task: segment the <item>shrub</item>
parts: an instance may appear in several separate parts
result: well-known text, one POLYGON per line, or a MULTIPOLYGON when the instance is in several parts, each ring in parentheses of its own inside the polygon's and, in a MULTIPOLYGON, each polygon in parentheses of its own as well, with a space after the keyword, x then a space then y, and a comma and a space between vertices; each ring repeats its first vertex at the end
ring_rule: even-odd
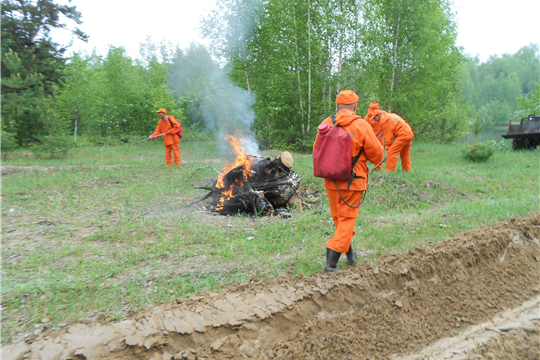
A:
POLYGON ((467 151, 462 155, 466 160, 474 162, 484 162, 488 160, 492 156, 494 152, 493 148, 489 145, 483 144, 474 145, 467 151))
POLYGON ((52 159, 65 157, 73 143, 71 137, 58 135, 48 135, 40 138, 41 144, 32 146, 31 150, 37 158, 43 158, 48 157, 52 159))
POLYGON ((17 148, 17 144, 14 137, 16 135, 2 130, 1 133, 1 148, 2 158, 3 156, 4 160, 8 153, 12 152, 13 151, 17 148))

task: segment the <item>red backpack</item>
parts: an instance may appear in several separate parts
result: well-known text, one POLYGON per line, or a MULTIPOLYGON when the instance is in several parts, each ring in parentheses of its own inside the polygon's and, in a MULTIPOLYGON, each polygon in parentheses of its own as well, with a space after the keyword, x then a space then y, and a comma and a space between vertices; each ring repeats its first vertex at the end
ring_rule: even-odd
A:
MULTIPOLYGON (((335 115, 332 115, 332 128, 325 124, 319 125, 319 134, 313 152, 314 176, 332 180, 336 185, 336 189, 340 192, 335 180, 349 180, 348 189, 355 178, 360 178, 352 171, 362 154, 363 148, 358 154, 351 163, 352 144, 351 135, 341 127, 335 125, 335 115)), ((359 206, 352 206, 347 203, 339 193, 342 199, 348 206, 355 208, 359 206)))
POLYGON ((181 139, 183 135, 182 126, 179 122, 180 121, 171 116, 169 116, 169 120, 172 128, 174 128, 174 125, 172 119, 174 119, 177 123, 178 121, 179 126, 179 130, 176 135, 178 135, 180 139, 181 139))

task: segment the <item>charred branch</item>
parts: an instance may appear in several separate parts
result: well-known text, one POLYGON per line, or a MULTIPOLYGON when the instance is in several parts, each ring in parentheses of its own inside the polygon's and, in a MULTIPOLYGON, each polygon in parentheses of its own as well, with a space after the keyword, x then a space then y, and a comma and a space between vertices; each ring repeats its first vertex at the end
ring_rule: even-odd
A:
POLYGON ((284 152, 274 158, 258 157, 252 156, 252 166, 247 173, 243 166, 237 166, 226 173, 223 177, 224 188, 217 188, 217 178, 211 187, 205 186, 193 186, 196 188, 210 191, 200 201, 209 199, 208 204, 211 209, 223 214, 252 213, 262 215, 269 215, 274 214, 277 208, 287 208, 287 203, 295 194, 301 183, 300 177, 290 168, 295 164, 292 156, 289 152, 284 152))

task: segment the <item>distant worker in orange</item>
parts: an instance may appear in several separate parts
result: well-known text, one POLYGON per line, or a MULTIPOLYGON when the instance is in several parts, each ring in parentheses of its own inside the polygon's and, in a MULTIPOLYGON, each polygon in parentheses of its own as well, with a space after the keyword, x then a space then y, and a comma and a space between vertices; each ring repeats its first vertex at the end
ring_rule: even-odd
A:
POLYGON ((171 151, 174 153, 174 165, 179 168, 181 165, 181 159, 179 150, 181 138, 183 136, 182 127, 178 120, 172 116, 167 114, 166 109, 160 109, 156 111, 161 119, 158 124, 154 133, 147 138, 151 139, 163 136, 166 154, 166 165, 169 169, 172 163, 171 151))
POLYGON ((379 123, 384 136, 385 146, 387 151, 385 172, 394 171, 397 164, 398 156, 401 157, 401 164, 404 171, 411 171, 410 149, 414 135, 412 129, 408 123, 398 115, 378 109, 373 112, 374 120, 379 123))
MULTIPOLYGON (((324 179, 324 184, 328 195, 331 215, 336 228, 334 236, 326 244, 326 263, 325 272, 332 272, 338 270, 337 263, 342 253, 346 253, 348 265, 354 265, 356 261, 356 253, 352 247, 352 239, 355 234, 354 228, 358 215, 358 206, 361 202, 363 193, 367 188, 367 175, 368 171, 367 160, 376 165, 383 159, 384 150, 368 123, 364 121, 356 113, 359 97, 352 90, 345 90, 340 92, 336 99, 337 111, 335 118, 335 126, 340 126, 351 135, 351 162, 361 153, 353 169, 356 176, 350 180, 338 180, 324 179), (357 207, 350 207, 347 203, 357 207)), ((320 123, 332 126, 332 117, 328 117, 320 123)))
POLYGON ((371 102, 368 108, 368 112, 364 118, 364 120, 368 122, 371 126, 376 136, 379 140, 381 144, 384 144, 384 139, 382 135, 382 130, 379 123, 373 119, 373 113, 374 111, 379 109, 379 103, 375 102, 371 102))

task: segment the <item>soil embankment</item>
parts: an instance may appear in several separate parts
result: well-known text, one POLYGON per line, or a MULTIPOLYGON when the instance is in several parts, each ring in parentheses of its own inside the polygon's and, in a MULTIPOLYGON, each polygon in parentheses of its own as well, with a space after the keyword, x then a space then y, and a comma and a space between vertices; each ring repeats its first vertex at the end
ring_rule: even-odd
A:
MULTIPOLYGON (((60 330, 42 334, 24 343, 9 345, 3 349, 3 359, 233 359, 246 358, 269 359, 382 359, 412 356, 443 338, 465 332, 474 325, 488 321, 497 314, 537 298, 540 290, 540 212, 527 217, 515 219, 461 234, 439 243, 382 258, 376 264, 368 263, 332 274, 258 281, 220 291, 208 292, 198 297, 158 306, 122 322, 106 324, 74 324, 60 330)), ((494 338, 492 342, 472 347, 462 354, 472 357, 494 351, 505 339, 494 338)), ((533 354, 522 336, 515 348, 526 354, 533 354)), ((512 329, 530 334, 537 327, 532 330, 512 329)))

